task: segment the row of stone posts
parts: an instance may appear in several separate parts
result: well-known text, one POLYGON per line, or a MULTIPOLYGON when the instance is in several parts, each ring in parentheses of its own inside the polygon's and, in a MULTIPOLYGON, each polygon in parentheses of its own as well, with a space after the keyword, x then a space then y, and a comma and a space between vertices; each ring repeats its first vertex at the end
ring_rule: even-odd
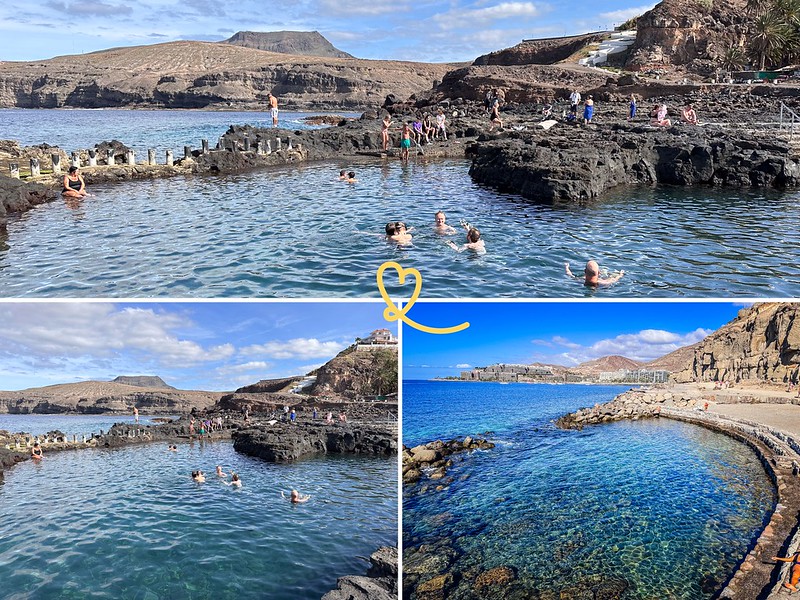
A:
MULTIPOLYGON (((269 155, 273 152, 271 140, 262 141, 258 140, 255 146, 255 152, 259 155, 269 155)), ((62 173, 61 156, 57 153, 51 153, 53 175, 62 173)), ((30 158, 30 171, 32 177, 38 177, 41 173, 41 167, 39 158, 30 158)), ((97 167, 97 149, 88 149, 88 167, 97 167)), ((135 167, 135 150, 127 150, 124 164, 135 167)), ((80 152, 76 151, 71 154, 70 166, 81 168, 80 152)), ((19 163, 9 163, 11 178, 20 179, 19 163)), ((155 149, 149 149, 146 164, 152 166, 157 165, 155 149)), ((112 166, 116 164, 114 150, 107 150, 106 164, 112 166)), ((166 150, 165 163, 168 167, 174 165, 173 150, 166 150)), ((209 154, 209 143, 207 139, 201 139, 201 154, 209 154)), ((253 151, 250 138, 243 138, 243 151, 248 152, 253 151)), ((192 158, 192 146, 184 146, 184 159, 192 158)), ((239 150, 234 146, 223 149, 224 139, 222 136, 216 148, 234 151, 239 150)), ((276 147, 275 152, 281 152, 283 148, 281 137, 275 139, 276 147)), ((292 139, 288 138, 287 151, 293 151, 292 139)), ((302 145, 298 144, 297 149, 301 151, 302 145)))

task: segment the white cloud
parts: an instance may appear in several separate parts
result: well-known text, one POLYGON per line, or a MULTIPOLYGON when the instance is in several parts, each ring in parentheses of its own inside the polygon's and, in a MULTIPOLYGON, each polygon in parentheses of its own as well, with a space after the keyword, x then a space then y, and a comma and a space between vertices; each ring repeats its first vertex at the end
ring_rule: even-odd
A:
POLYGON ((622 24, 632 18, 640 16, 654 7, 656 3, 646 5, 617 10, 599 14, 597 18, 610 23, 622 24))
POLYGON ((570 347, 571 351, 560 354, 560 358, 570 364, 575 364, 610 355, 620 355, 634 360, 647 361, 659 358, 682 347, 690 345, 700 341, 714 331, 699 328, 691 332, 684 334, 679 334, 662 330, 647 329, 633 334, 625 334, 596 342, 590 346, 575 345, 570 347))
POLYGON ((407 2, 397 2, 390 0, 374 0, 367 2, 360 0, 320 0, 320 9, 325 10, 332 11, 336 14, 347 15, 367 15, 372 16, 400 12, 408 12, 411 8, 411 3, 407 2))
POLYGON ((463 369, 470 369, 473 367, 470 365, 465 363, 461 363, 456 365, 456 368, 463 369))
POLYGON ((222 375, 244 373, 254 371, 264 371, 268 369, 272 366, 271 364, 263 361, 251 361, 246 363, 241 364, 224 366, 217 369, 217 372, 222 375))
POLYGON ((517 19, 527 19, 541 15, 541 10, 531 2, 504 2, 499 4, 482 8, 467 10, 456 8, 444 13, 434 15, 431 20, 445 30, 458 29, 468 27, 475 30, 488 27, 496 21, 510 18, 517 19))
POLYGON ((38 358, 57 356, 78 356, 107 357, 127 352, 143 353, 163 365, 189 366, 230 357, 234 352, 233 345, 227 344, 205 348, 196 342, 179 338, 175 330, 192 326, 191 322, 173 313, 158 313, 151 309, 131 308, 120 309, 111 304, 87 303, 38 303, 34 304, 9 303, 0 305, 0 319, 4 324, 0 337, 0 341, 11 351, 17 348, 38 358))
POLYGON ((315 338, 296 338, 288 341, 270 341, 263 344, 249 346, 241 349, 240 353, 244 355, 261 355, 275 359, 301 358, 306 359, 332 357, 350 344, 334 341, 322 342, 315 338))
POLYGON ((555 344, 559 346, 563 346, 568 348, 572 348, 576 349, 581 347, 581 345, 573 342, 562 336, 553 336, 552 341, 555 344))

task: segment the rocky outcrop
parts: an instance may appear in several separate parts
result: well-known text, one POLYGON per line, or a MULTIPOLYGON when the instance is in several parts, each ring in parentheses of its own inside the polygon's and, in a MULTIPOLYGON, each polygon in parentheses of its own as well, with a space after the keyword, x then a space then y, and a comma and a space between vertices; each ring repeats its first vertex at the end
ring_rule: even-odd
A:
MULTIPOLYGON (((485 450, 494 448, 494 444, 486 439, 474 438, 468 436, 463 439, 453 439, 446 442, 436 441, 410 448, 403 446, 403 460, 402 471, 404 483, 414 483, 426 476, 428 480, 437 481, 444 479, 447 470, 453 463, 450 457, 455 454, 477 450, 485 450)), ((441 484, 447 484, 444 480, 441 484)))
POLYGON ((184 413, 196 408, 210 408, 223 394, 215 392, 189 391, 159 388, 144 388, 119 383, 90 381, 72 384, 64 384, 14 391, 0 391, 0 413, 23 414, 71 413, 90 414, 130 414, 135 405, 142 414, 165 413, 184 413))
POLYGON ((708 337, 695 348, 691 362, 686 368, 675 375, 675 379, 680 382, 699 381, 798 383, 800 376, 800 305, 795 303, 763 303, 741 310, 736 318, 708 337))
POLYGON ((118 376, 111 382, 136 387, 155 388, 175 390, 176 388, 167 384, 158 376, 118 376))
POLYGON ((526 40, 515 46, 480 56, 472 64, 476 66, 495 65, 507 66, 532 64, 550 65, 567 59, 590 44, 598 43, 605 38, 607 34, 585 34, 566 37, 526 40))
POLYGON ((495 143, 473 144, 469 151, 474 158, 470 173, 476 181, 532 199, 547 202, 559 200, 583 200, 597 197, 613 187, 624 184, 717 185, 736 187, 762 187, 791 188, 800 186, 800 160, 791 156, 788 144, 769 136, 738 135, 723 128, 671 128, 665 131, 654 131, 648 127, 617 124, 609 126, 564 128, 549 132, 511 133, 495 143))
POLYGON ((398 596, 398 552, 396 547, 381 547, 370 556, 370 566, 365 576, 347 576, 339 578, 336 589, 325 594, 321 600, 396 600, 398 596))
POLYGON ((340 354, 317 370, 317 378, 311 390, 311 394, 317 396, 341 396, 347 398, 353 398, 361 396, 397 394, 398 388, 398 361, 396 348, 386 348, 358 350, 353 347, 340 354))
POLYGON ((353 56, 336 48, 324 37, 318 31, 306 32, 293 31, 263 32, 241 31, 220 43, 229 44, 282 54, 340 58, 353 58, 353 56))
POLYGON ((235 393, 239 394, 254 393, 275 393, 283 390, 297 381, 301 377, 293 377, 291 378, 286 378, 265 380, 261 380, 254 384, 238 388, 235 393))
POLYGON ((41 108, 75 107, 88 108, 148 106, 164 108, 215 108, 263 109, 270 91, 278 97, 281 107, 358 108, 377 104, 391 92, 405 98, 419 91, 431 89, 452 66, 420 63, 287 55, 228 44, 186 41, 121 48, 81 55, 58 57, 45 61, 0 63, 0 107, 41 108))
POLYGON ((397 452, 396 432, 391 428, 368 425, 327 425, 320 423, 311 423, 300 425, 281 422, 255 429, 247 429, 234 434, 234 449, 244 454, 261 458, 270 462, 284 463, 296 461, 303 458, 330 453, 340 453, 388 456, 397 452))
MULTIPOLYGON (((7 214, 24 212, 38 205, 55 200, 58 196, 57 192, 49 187, 38 183, 28 184, 20 180, 6 177, 0 177, 0 234, 7 230, 7 214)), ((0 241, 0 247, 2 247, 2 241, 0 241)))
POLYGON ((636 23, 637 36, 626 65, 627 69, 638 70, 663 69, 667 71, 686 71, 704 75, 713 74, 721 65, 722 60, 729 48, 743 46, 746 36, 746 20, 743 0, 684 1, 676 0, 664 0, 639 18, 636 23))

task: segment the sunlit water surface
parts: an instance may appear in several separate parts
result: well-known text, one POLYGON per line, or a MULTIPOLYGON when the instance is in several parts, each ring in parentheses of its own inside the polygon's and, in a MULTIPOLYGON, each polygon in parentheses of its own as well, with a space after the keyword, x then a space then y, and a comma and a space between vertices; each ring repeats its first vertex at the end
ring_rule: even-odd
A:
POLYGON ((364 573, 368 566, 367 557, 380 546, 397 544, 396 459, 330 456, 281 466, 237 454, 229 442, 182 444, 176 454, 160 444, 116 450, 90 450, 47 454, 40 464, 29 461, 7 470, 0 491, 0 593, 3 598, 216 599, 272 598, 279 599, 318 598, 335 586, 338 576, 364 573), (217 464, 240 473, 244 484, 241 490, 224 485, 213 473, 217 464), (307 504, 293 505, 279 496, 293 487, 313 497, 307 504), (209 475, 206 484, 192 482, 190 471, 200 468, 209 475))
MULTIPOLYGON (((592 589, 625 589, 619 597, 627 600, 664 599, 696 600, 713 597, 748 551, 766 521, 775 501, 773 486, 752 450, 724 435, 695 426, 663 419, 616 423, 573 431, 558 431, 550 420, 576 408, 611 399, 621 388, 603 387, 475 383, 404 382, 404 440, 407 445, 439 438, 480 433, 491 427, 497 448, 465 456, 447 471, 452 481, 444 490, 419 493, 419 486, 404 486, 404 547, 443 543, 459 552, 451 571, 475 573, 499 566, 514 566, 518 572, 518 585, 533 597, 535 592, 578 597, 592 589)), ((457 586, 452 598, 470 598, 470 585, 457 586)))

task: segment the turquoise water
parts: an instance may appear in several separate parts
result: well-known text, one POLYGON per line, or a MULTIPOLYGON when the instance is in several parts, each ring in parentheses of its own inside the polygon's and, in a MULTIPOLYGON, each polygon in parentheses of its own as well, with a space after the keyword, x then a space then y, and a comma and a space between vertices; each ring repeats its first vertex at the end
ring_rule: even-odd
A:
MULTIPOLYGON (((231 124, 248 124, 258 127, 271 127, 272 121, 268 112, 228 112, 193 110, 136 110, 114 109, 86 110, 82 109, 0 109, 0 139, 17 140, 23 147, 45 143, 62 148, 68 152, 91 148, 104 141, 118 140, 135 150, 138 157, 145 157, 148 149, 157 149, 158 162, 163 162, 164 150, 173 149, 176 157, 183 156, 183 147, 187 145, 197 149, 201 147, 201 139, 207 139, 213 147, 231 124)), ((282 128, 295 129, 317 128, 305 123, 302 118, 309 115, 324 114, 281 111, 279 124, 282 128)), ((352 113, 336 113, 345 116, 357 116, 352 113)))
MULTIPOLYGON (((617 423, 571 431, 557 430, 549 420, 578 407, 592 404, 603 394, 611 400, 615 390, 572 385, 479 384, 405 381, 404 386, 404 441, 410 442, 468 434, 494 428, 497 448, 466 456, 447 471, 449 484, 440 492, 405 486, 403 521, 404 553, 425 543, 455 557, 449 570, 463 574, 505 565, 518 569, 517 590, 579 597, 579 590, 624 589, 619 597, 627 600, 712 598, 735 569, 762 528, 775 501, 773 488, 757 457, 747 447, 723 435, 699 427, 664 419, 617 423)), ((465 579, 448 597, 474 598, 465 579)))
MULTIPOLYGON (((0 242, 0 295, 26 297, 378 297, 375 273, 389 259, 422 272, 422 297, 800 297, 800 276, 785 267, 800 260, 793 238, 800 211, 797 195, 764 191, 657 188, 619 188, 601 200, 584 205, 539 205, 476 185, 470 179, 466 160, 424 162, 326 162, 223 176, 199 176, 90 186, 94 196, 77 203, 58 200, 10 220, 6 243, 0 242), (434 211, 446 210, 450 224, 465 218, 482 230, 488 254, 454 253, 432 229, 434 211), (590 256, 612 270, 626 270, 625 278, 610 288, 591 291, 563 274, 567 260, 578 274, 590 256), (413 246, 399 247, 382 239, 386 221, 400 219, 415 227, 413 246), (340 168, 355 168, 359 182, 351 185, 335 180, 340 168)), ((384 279, 393 296, 409 297, 411 288, 391 285, 397 276, 390 270, 384 279)), ((463 232, 449 238, 462 243, 463 232)))
POLYGON ((317 598, 335 586, 337 577, 366 572, 367 558, 378 546, 397 544, 396 459, 328 457, 279 466, 236 454, 229 442, 181 444, 176 454, 159 444, 112 451, 94 450, 48 454, 40 465, 29 461, 6 471, 0 494, 0 596, 7 598, 211 599, 224 598, 282 599, 317 598), (240 472, 244 486, 240 490, 223 485, 213 473, 216 464, 240 472), (279 495, 293 487, 313 497, 307 504, 293 505, 279 495), (206 484, 193 483, 189 472, 199 468, 209 475, 206 484))
MULTIPOLYGON (((88 435, 102 431, 106 432, 116 423, 122 423, 135 424, 134 416, 122 415, 24 415, 0 414, 0 430, 4 430, 14 433, 27 433, 35 435, 41 435, 54 430, 58 430, 70 436, 75 435, 88 435)), ((161 417, 176 418, 169 415, 140 415, 139 425, 149 425, 154 423, 153 419, 161 417)))

